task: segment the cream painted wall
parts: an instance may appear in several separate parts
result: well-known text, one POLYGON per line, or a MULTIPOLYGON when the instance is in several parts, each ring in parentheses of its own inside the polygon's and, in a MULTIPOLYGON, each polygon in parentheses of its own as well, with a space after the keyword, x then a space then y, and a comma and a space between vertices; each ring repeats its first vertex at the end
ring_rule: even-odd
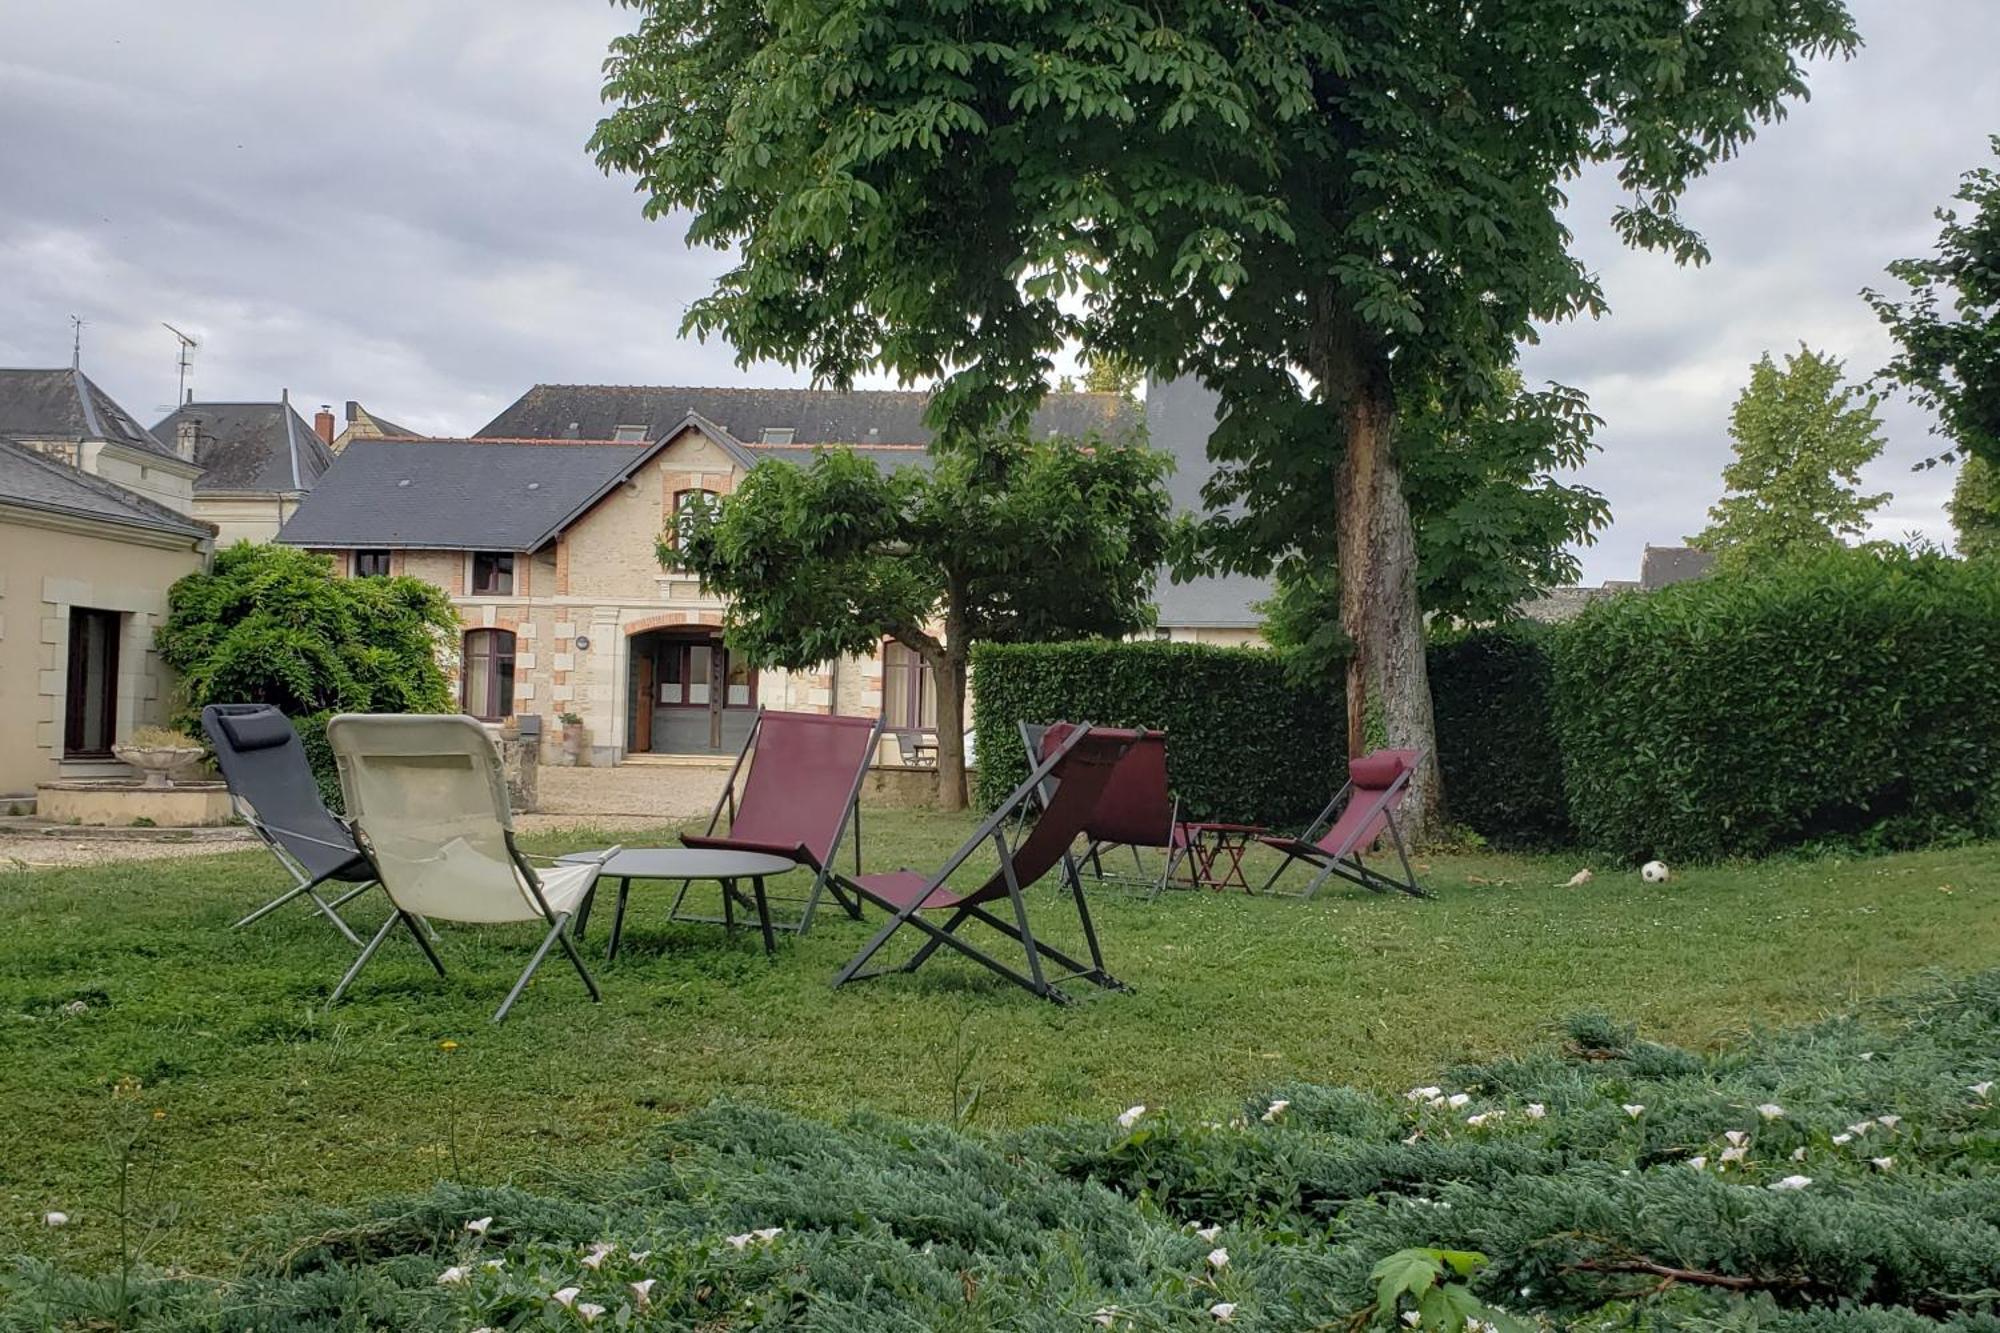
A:
POLYGON ((224 496, 196 493, 193 498, 193 518, 216 526, 216 547, 222 549, 243 540, 259 544, 273 541, 281 525, 298 507, 296 498, 270 495, 242 496, 224 496))
POLYGON ((193 473, 155 456, 134 454, 99 442, 87 442, 84 448, 84 470, 137 492, 182 514, 193 513, 193 473))
POLYGON ((127 737, 133 727, 163 721, 171 706, 172 675, 152 651, 153 630, 165 615, 167 590, 173 581, 202 567, 204 556, 188 541, 172 547, 111 536, 119 530, 101 524, 93 533, 65 530, 0 509, 0 794, 30 793, 36 783, 59 777, 67 669, 69 611, 74 605, 122 612, 116 734, 127 737))

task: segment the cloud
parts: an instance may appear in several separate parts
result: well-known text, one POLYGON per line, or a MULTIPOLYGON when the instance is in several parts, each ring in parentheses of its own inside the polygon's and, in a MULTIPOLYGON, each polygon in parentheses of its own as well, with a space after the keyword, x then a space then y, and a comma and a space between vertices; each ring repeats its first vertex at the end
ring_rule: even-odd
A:
MULTIPOLYGON (((132 411, 148 420, 173 397, 176 348, 163 319, 197 335, 195 388, 207 398, 265 398, 288 386, 302 406, 356 397, 395 420, 436 432, 473 430, 534 381, 799 384, 785 367, 737 368, 731 348, 680 341, 679 320, 726 266, 725 256, 685 248, 677 221, 645 222, 626 179, 606 179, 586 157, 605 46, 633 17, 612 4, 551 5, 542 0, 274 5, 264 0, 213 0, 196 6, 105 0, 87 6, 13 5, 0 12, 0 243, 0 365, 58 365, 67 358, 70 313, 86 318, 85 365, 132 411)), ((1857 60, 1814 70, 1813 97, 1691 192, 1686 213, 1709 236, 1716 262, 1697 270, 1620 249, 1605 226, 1617 191, 1601 174, 1576 183, 1571 222, 1614 307, 1608 319, 1550 330, 1526 370, 1587 389, 1607 423, 1585 479, 1612 498, 1615 526, 1585 558, 1588 580, 1632 576, 1643 544, 1673 542, 1700 527, 1727 457, 1728 408, 1758 354, 1806 343, 1845 357, 1858 378, 1885 361, 1888 346, 1856 294, 1889 260, 1927 249, 1959 173, 1986 159, 1985 134, 2000 127, 2000 7, 1989 0, 1855 0, 1867 48, 1857 60)), ((1890 448, 1867 481, 1898 494, 1877 529, 1942 531, 1949 470, 1910 474, 1908 464, 1935 448, 1920 412, 1888 406, 1890 448)))

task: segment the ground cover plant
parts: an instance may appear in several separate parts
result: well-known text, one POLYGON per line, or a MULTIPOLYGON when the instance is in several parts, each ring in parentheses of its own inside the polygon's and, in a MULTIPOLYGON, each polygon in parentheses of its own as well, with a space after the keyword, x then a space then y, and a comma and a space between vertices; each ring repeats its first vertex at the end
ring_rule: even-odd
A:
MULTIPOLYGON (((1566 1013, 1596 1007, 1637 1021, 1659 1037, 1705 1048, 1753 1023, 1807 1020, 1904 986, 1927 966, 1962 972, 1992 963, 2000 940, 2000 847, 1978 846, 1869 860, 1792 862, 1686 871, 1661 890, 1607 870, 1583 889, 1562 888, 1576 861, 1473 855, 1422 858, 1435 903, 1333 890, 1313 902, 1174 892, 1152 905, 1115 891, 1096 894, 1096 912, 1112 968, 1136 989, 1058 1009, 952 961, 833 994, 826 982, 865 934, 836 916, 767 963, 754 941, 699 926, 665 926, 658 886, 640 886, 621 960, 600 970, 607 1002, 592 1008, 572 975, 548 968, 503 1027, 486 1020, 533 945, 532 930, 447 929, 443 983, 403 944, 378 959, 348 1002, 328 1012, 323 1001, 352 952, 304 910, 238 935, 227 924, 282 882, 263 853, 0 876, 0 1248, 103 1269, 128 1248, 155 1262, 218 1272, 246 1220, 299 1203, 348 1204, 455 1179, 552 1191, 572 1171, 617 1171, 664 1121, 724 1097, 817 1117, 867 1110, 997 1129, 1080 1115, 1101 1120, 1138 1101, 1186 1116, 1228 1119, 1248 1093, 1289 1081, 1404 1089, 1445 1065, 1523 1049, 1566 1013), (42 1225, 49 1210, 70 1214, 63 1228, 42 1225)), ((963 817, 868 812, 868 865, 935 865, 963 834, 963 817)), ((667 829, 535 840, 544 851, 603 842, 662 843, 667 829)))
POLYGON ((302 1207, 249 1224, 240 1256, 222 1277, 140 1268, 91 1277, 43 1262, 22 1263, 5 1281, 0 1327, 517 1329, 579 1327, 745 1329, 1205 1328, 1307 1329, 1393 1327, 1404 1312, 1424 1328, 1645 1325, 1665 1329, 1994 1329, 2000 1300, 2000 972, 1988 972, 1789 1033, 1759 1034, 1708 1057, 1649 1041, 1597 1015, 1523 1056, 1456 1067, 1399 1094, 1285 1081, 1245 1101, 1227 1122, 1136 1105, 1120 1113, 990 1136, 862 1112, 828 1122, 726 1101, 664 1125, 623 1164, 531 1188, 458 1182, 348 1208, 302 1207))

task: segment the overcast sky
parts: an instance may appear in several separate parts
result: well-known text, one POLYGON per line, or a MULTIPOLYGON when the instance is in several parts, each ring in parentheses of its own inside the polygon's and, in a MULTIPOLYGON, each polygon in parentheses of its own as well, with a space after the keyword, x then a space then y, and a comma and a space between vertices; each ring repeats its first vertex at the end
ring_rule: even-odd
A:
MULTIPOLYGON (((174 399, 176 345, 163 320, 194 334, 197 397, 268 400, 287 386, 303 411, 352 397, 403 425, 439 433, 471 431, 534 382, 801 384, 781 366, 739 371, 727 346, 677 340, 680 315, 723 268, 717 255, 686 250, 674 222, 645 223, 626 182, 604 178, 586 158, 604 46, 631 16, 594 0, 330 0, 310 5, 253 0, 0 0, 0 359, 0 366, 65 364, 72 313, 83 316, 85 369, 148 424, 174 399)), ((2000 0, 1851 0, 1868 46, 1855 62, 1815 70, 1813 99, 1693 191, 1686 213, 1710 238, 1717 260, 1699 271, 1619 250, 1605 226, 1615 191, 1596 179, 1576 189, 1573 224, 1614 308, 1605 320, 1555 330, 1527 359, 1528 373, 1584 387, 1607 422, 1585 479, 1611 498, 1615 525, 1586 556, 1586 582, 1632 576, 1644 544, 1672 544, 1701 526, 1727 456, 1727 411, 1759 352, 1808 342, 1866 375, 1887 359, 1887 344, 1857 294, 1891 259, 1928 250, 1937 230, 1931 215, 2000 129, 2000 0)), ((1868 481, 1897 495, 1877 528, 1945 535, 1946 470, 1912 475, 1907 465, 1935 448, 1920 412, 1887 408, 1889 446, 1868 481)))

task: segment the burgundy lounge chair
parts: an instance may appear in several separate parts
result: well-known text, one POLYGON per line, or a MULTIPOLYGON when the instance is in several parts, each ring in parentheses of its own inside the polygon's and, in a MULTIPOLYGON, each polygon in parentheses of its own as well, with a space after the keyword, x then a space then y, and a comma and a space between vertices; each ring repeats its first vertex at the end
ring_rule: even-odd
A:
POLYGON ((1349 780, 1300 838, 1265 836, 1257 840, 1286 854, 1284 860, 1263 887, 1268 892, 1295 859, 1320 868, 1302 896, 1313 897, 1329 876, 1338 876, 1377 892, 1399 891, 1420 897, 1432 896, 1416 881, 1395 815, 1423 753, 1419 750, 1381 749, 1349 762, 1349 780), (1391 836, 1405 876, 1400 881, 1365 865, 1362 858, 1386 829, 1391 836))
MULTIPOLYGON (((1125 844, 1131 851, 1136 872, 1127 880, 1147 887, 1153 897, 1163 890, 1189 849, 1178 815, 1178 801, 1169 788, 1165 731, 1120 730, 1109 733, 1131 742, 1083 829, 1088 846, 1083 858, 1091 864, 1099 881, 1123 876, 1106 877, 1100 855, 1106 849, 1125 844), (1141 848, 1157 849, 1164 854, 1164 865, 1157 877, 1147 875, 1139 853, 1141 848)), ((1046 757, 1071 731, 1075 724, 1060 721, 1042 730, 1039 757, 1046 757)))
POLYGON ((1064 1004, 1070 1000, 1057 983, 1081 979, 1109 989, 1129 989, 1107 973, 1083 893, 1071 883, 1071 894, 1091 959, 1087 966, 1034 936, 1023 892, 1064 861, 1131 743, 1130 734, 1076 726, 936 872, 928 877, 910 870, 858 876, 847 886, 894 917, 836 974, 835 987, 889 970, 914 971, 945 945, 1040 996, 1064 1004), (999 867, 979 886, 961 895, 945 882, 990 841, 998 853, 999 867), (961 937, 960 929, 974 920, 998 932, 1023 951, 1018 966, 1000 960, 961 937), (898 931, 907 927, 927 937, 911 958, 896 968, 862 970, 898 931), (1057 788, 1026 837, 1008 837, 1017 812, 1045 780, 1054 778, 1057 788), (926 911, 950 913, 941 924, 923 918, 926 911), (1066 971, 1052 979, 1044 971, 1045 960, 1066 971), (1005 918, 986 909, 1005 903, 1005 918))
MULTIPOLYGON (((780 926, 803 935, 809 930, 819 897, 829 891, 850 915, 859 920, 860 906, 845 894, 834 863, 837 850, 852 818, 855 870, 860 870, 861 836, 858 795, 868 767, 874 762, 882 726, 880 719, 760 710, 704 833, 681 835, 687 847, 761 852, 784 857, 813 870, 815 877, 797 924, 780 926), (730 817, 727 834, 716 833, 726 809, 730 817)), ((710 920, 678 914, 689 885, 683 882, 670 917, 677 920, 710 920)))

